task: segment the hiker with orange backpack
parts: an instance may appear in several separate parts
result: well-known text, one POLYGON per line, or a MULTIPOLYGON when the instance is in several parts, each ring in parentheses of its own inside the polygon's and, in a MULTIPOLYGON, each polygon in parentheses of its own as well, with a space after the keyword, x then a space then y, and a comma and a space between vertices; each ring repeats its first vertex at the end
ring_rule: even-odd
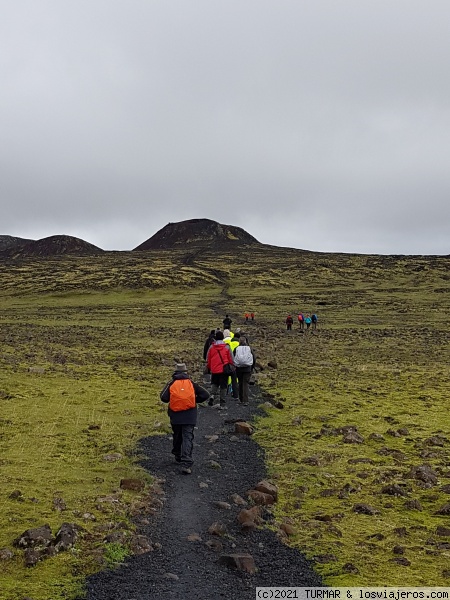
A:
POLYGON ((286 322, 287 329, 288 331, 292 330, 293 320, 292 316, 289 314, 287 317, 285 322, 286 322))
POLYGON ((173 433, 173 442, 172 453, 175 457, 175 461, 181 464, 183 474, 190 474, 193 463, 192 452, 193 452, 194 430, 197 420, 197 403, 206 401, 210 395, 207 390, 191 380, 187 372, 187 366, 183 363, 178 363, 175 368, 171 381, 167 383, 160 395, 161 402, 168 403, 168 412, 173 433))

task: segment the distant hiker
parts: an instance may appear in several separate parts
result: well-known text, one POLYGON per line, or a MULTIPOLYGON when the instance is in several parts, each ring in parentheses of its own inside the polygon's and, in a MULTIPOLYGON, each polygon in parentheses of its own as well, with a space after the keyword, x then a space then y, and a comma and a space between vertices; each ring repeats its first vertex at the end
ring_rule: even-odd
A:
POLYGON ((304 323, 305 321, 304 316, 302 312, 301 311, 298 315, 299 328, 302 330, 304 329, 304 323))
POLYGON ((209 398, 209 391, 190 380, 185 363, 178 363, 175 368, 171 381, 167 383, 160 395, 161 402, 168 403, 168 412, 173 433, 173 442, 172 453, 175 457, 176 462, 181 464, 183 474, 190 474, 193 463, 192 453, 193 453, 194 430, 197 420, 197 403, 203 402, 209 398))
POLYGON ((255 356, 246 339, 247 338, 241 338, 240 343, 233 351, 237 377, 238 378, 239 400, 243 405, 247 405, 249 400, 249 384, 252 372, 255 365, 255 356))
POLYGON ((317 328, 318 318, 318 317, 314 312, 311 316, 312 328, 315 329, 317 328))
POLYGON ((245 321, 248 322, 249 318, 249 313, 245 313, 245 321))
POLYGON ((309 314, 307 313, 305 317, 305 322, 307 331, 310 328, 312 320, 309 314))
POLYGON ((251 316, 251 320, 254 321, 255 315, 252 311, 251 316))
POLYGON ((216 330, 211 330, 209 335, 206 341, 205 341, 203 353, 203 360, 206 360, 207 353, 210 346, 215 340, 215 336, 216 330))
POLYGON ((224 330, 225 329, 231 329, 232 320, 231 319, 227 314, 223 321, 224 330))
POLYGON ((290 315, 288 315, 285 322, 286 322, 287 330, 292 330, 293 320, 292 316, 290 315))
POLYGON ((233 357, 230 349, 228 345, 223 342, 224 337, 222 332, 217 332, 215 338, 216 340, 210 347, 207 354, 207 366, 211 374, 212 395, 208 403, 212 407, 217 398, 217 394, 220 388, 219 398, 220 402, 219 409, 226 409, 226 393, 229 375, 235 370, 233 357))

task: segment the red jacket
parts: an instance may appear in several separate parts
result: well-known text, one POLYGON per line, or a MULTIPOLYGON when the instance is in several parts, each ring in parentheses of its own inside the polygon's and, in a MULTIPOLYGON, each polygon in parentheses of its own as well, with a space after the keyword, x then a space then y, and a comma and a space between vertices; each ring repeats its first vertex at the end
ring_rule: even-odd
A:
POLYGON ((223 373, 224 364, 234 364, 233 358, 229 345, 224 343, 216 342, 210 346, 207 356, 207 366, 211 374, 218 374, 223 373))

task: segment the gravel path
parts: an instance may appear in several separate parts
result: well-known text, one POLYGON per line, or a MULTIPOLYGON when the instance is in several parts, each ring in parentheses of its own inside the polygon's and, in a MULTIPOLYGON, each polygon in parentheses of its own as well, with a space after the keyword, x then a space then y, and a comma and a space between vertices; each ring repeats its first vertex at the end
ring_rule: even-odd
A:
POLYGON ((183 600, 199 599, 254 600, 257 586, 322 586, 323 582, 301 553, 281 543, 273 532, 264 527, 244 534, 236 518, 241 508, 230 502, 230 496, 236 493, 245 498, 247 491, 267 476, 262 449, 249 436, 235 436, 233 424, 226 422, 241 418, 250 421, 257 408, 259 389, 253 386, 250 406, 244 407, 229 398, 227 412, 204 406, 199 408, 198 427, 195 431, 194 464, 192 475, 182 475, 170 452, 172 443, 168 435, 143 439, 141 449, 146 458, 142 465, 153 475, 160 479, 167 499, 158 515, 149 517, 150 524, 139 531, 161 547, 146 554, 130 557, 123 566, 113 571, 105 571, 89 578, 87 585, 87 600, 183 600), (248 553, 253 556, 257 569, 256 575, 251 575, 227 568, 218 562, 221 554, 248 553), (222 538, 208 533, 208 527, 217 520, 226 525, 227 532, 222 538), (209 540, 216 540, 224 546, 222 550, 213 550, 205 543, 209 540), (215 501, 225 501, 231 503, 231 509, 218 508, 215 501), (192 542, 187 539, 192 534, 197 534, 200 539, 192 542), (211 468, 210 460, 220 463, 221 468, 211 468), (217 440, 211 441, 204 436, 218 435, 217 440))

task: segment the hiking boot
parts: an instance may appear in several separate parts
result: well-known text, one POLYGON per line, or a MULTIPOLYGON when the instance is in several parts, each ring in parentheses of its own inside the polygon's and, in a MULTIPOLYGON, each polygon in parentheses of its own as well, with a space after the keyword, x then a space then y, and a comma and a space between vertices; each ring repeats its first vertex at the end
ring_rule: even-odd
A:
POLYGON ((181 457, 179 456, 175 456, 175 460, 177 463, 181 463, 181 457))
POLYGON ((208 401, 208 406, 213 406, 214 404, 214 397, 210 397, 208 401))
POLYGON ((192 471, 190 467, 182 467, 181 472, 183 474, 187 475, 192 473, 192 471))

